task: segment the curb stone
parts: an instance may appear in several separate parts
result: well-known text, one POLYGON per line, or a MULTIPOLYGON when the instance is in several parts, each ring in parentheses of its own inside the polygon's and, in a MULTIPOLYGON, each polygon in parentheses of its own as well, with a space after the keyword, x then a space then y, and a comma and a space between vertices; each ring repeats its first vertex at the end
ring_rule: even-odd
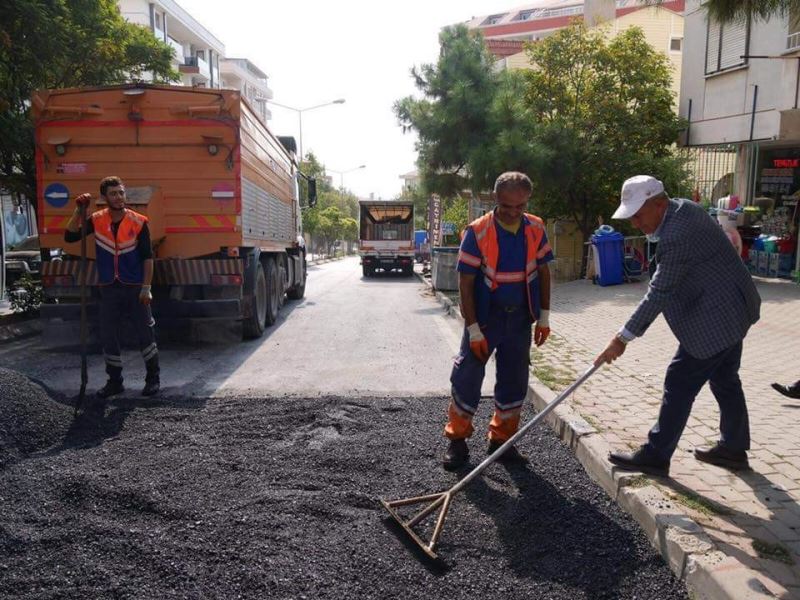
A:
MULTIPOLYGON (((671 500, 648 478, 642 487, 635 485, 642 480, 638 474, 616 471, 606 458, 610 449, 608 443, 596 429, 563 404, 554 409, 544 420, 573 451, 588 474, 624 509, 634 517, 676 576, 684 582, 695 600, 763 600, 777 598, 788 598, 788 591, 774 581, 765 581, 760 573, 746 566, 737 559, 720 551, 700 526, 671 500)), ((556 397, 555 393, 544 385, 532 374, 527 396, 537 410, 541 410, 556 397)), ((421 281, 430 287, 448 315, 461 318, 457 307, 450 298, 433 289, 431 282, 415 272, 421 281)))

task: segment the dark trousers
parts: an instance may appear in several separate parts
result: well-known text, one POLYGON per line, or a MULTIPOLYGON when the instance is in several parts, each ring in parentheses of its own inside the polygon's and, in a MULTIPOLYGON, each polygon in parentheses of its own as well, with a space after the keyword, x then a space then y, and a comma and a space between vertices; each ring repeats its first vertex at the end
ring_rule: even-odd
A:
POLYGON ((709 358, 701 359, 693 357, 680 345, 667 370, 661 407, 658 420, 649 433, 648 448, 662 459, 669 460, 675 450, 687 422, 694 400, 707 381, 720 409, 720 442, 726 447, 735 451, 744 451, 750 448, 749 423, 745 398, 738 373, 742 354, 742 341, 709 358))
POLYGON ((154 332, 155 323, 150 306, 142 304, 139 300, 140 286, 116 283, 101 287, 100 320, 101 338, 106 366, 106 371, 110 379, 122 381, 122 363, 119 337, 120 324, 125 320, 130 322, 140 350, 147 366, 147 381, 157 380, 159 376, 158 355, 154 332))
MULTIPOLYGON (((527 395, 529 377, 531 338, 531 320, 526 307, 519 307, 509 312, 500 307, 493 307, 483 333, 487 340, 490 352, 496 351, 496 381, 494 393, 496 406, 501 412, 521 407, 527 395)), ((451 373, 451 379, 453 397, 459 408, 470 415, 474 415, 479 405, 483 380, 485 376, 485 365, 470 351, 469 336, 465 328, 463 333, 460 351, 451 373)))

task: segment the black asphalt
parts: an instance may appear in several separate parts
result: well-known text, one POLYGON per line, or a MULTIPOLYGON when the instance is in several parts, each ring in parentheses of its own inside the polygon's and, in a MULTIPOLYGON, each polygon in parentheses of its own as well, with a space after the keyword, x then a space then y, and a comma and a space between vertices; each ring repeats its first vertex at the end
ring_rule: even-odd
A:
MULTIPOLYGON (((87 412, 73 422, 71 409, 5 370, 0 371, 0 444, 7 462, 0 470, 0 598, 236 598, 571 599, 687 599, 687 593, 630 518, 590 480, 569 450, 546 427, 531 432, 519 448, 532 459, 528 466, 509 469, 495 464, 454 500, 439 547, 442 562, 423 561, 383 513, 378 497, 397 498, 445 490, 459 478, 440 469, 446 398, 298 399, 267 398, 190 400, 170 398, 153 401, 121 400, 87 412), (23 447, 4 424, 25 411, 24 427, 38 435, 37 442, 23 447), (18 403, 6 391, 21 384, 33 401, 18 403)), ((471 445, 474 465, 484 456, 485 443, 477 434, 471 445)), ((485 405, 475 425, 484 429, 490 407, 485 405)))

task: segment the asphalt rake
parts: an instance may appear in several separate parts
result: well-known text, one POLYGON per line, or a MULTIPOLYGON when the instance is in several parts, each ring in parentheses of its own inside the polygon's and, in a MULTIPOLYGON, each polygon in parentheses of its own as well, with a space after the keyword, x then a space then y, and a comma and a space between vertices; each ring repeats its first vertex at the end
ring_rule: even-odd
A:
POLYGON ((490 465, 495 462, 518 440, 532 427, 542 420, 557 406, 568 397, 598 369, 601 365, 593 365, 521 428, 508 440, 455 485, 445 492, 388 501, 380 498, 382 505, 413 541, 431 559, 437 560, 436 548, 452 501, 456 494, 490 465), (438 514, 430 540, 426 542, 414 529, 438 510, 438 514), (404 518, 396 509, 421 504, 427 505, 409 519, 404 518))

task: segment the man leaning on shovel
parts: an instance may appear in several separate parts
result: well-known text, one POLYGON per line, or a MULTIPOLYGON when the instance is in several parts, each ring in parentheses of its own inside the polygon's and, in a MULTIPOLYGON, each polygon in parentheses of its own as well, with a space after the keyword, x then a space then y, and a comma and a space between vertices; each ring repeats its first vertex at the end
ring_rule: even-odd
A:
MULTIPOLYGON (((154 321, 151 310, 151 284, 153 272, 153 259, 147 217, 127 208, 124 183, 117 177, 111 176, 103 179, 100 184, 100 194, 107 204, 107 208, 93 212, 86 222, 86 235, 95 234, 96 266, 100 287, 100 330, 108 381, 96 394, 103 399, 124 392, 119 327, 122 317, 130 318, 146 367, 146 378, 142 396, 152 396, 158 393, 160 386, 158 351, 154 334, 154 321)), ((75 198, 76 208, 66 228, 64 239, 70 243, 82 239, 79 223, 81 211, 88 210, 92 195, 85 193, 75 198)))
POLYGON ((739 374, 743 340, 749 329, 759 318, 761 300, 750 275, 725 233, 700 205, 688 200, 668 198, 662 183, 653 177, 641 175, 626 180, 622 188, 620 205, 612 218, 628 219, 652 241, 658 242, 649 288, 630 318, 596 359, 595 364, 610 363, 623 354, 628 344, 643 334, 661 312, 680 345, 667 370, 658 420, 649 432, 648 441, 633 453, 610 453, 609 461, 620 468, 667 476, 671 459, 688 419, 694 400, 707 382, 720 408, 720 440, 711 448, 695 448, 696 460, 732 469, 748 468, 747 452, 750 442, 748 414, 739 374))

